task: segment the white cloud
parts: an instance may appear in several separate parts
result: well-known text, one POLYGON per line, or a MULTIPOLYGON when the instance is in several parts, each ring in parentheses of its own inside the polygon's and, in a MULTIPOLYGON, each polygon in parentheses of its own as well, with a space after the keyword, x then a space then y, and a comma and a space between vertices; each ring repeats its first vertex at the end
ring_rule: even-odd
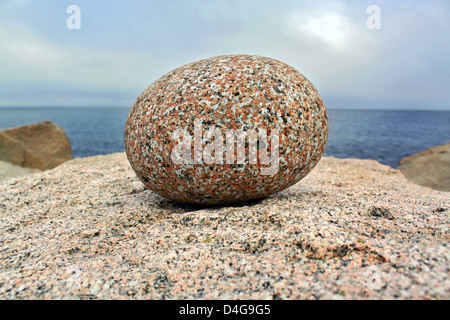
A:
POLYGON ((168 62, 162 57, 156 57, 144 52, 136 52, 126 49, 118 51, 107 48, 100 50, 82 46, 71 46, 66 44, 51 42, 35 32, 25 28, 19 28, 9 31, 0 26, 0 92, 0 105, 24 105, 31 104, 46 105, 53 104, 58 105, 65 104, 74 105, 78 104, 97 105, 123 105, 133 99, 153 81, 166 72, 165 66, 168 62), (47 97, 43 97, 41 92, 37 88, 47 91, 47 97), (119 101, 114 98, 118 95, 131 98, 123 98, 119 101))
POLYGON ((347 51, 352 34, 356 28, 348 18, 340 14, 332 12, 325 12, 319 15, 310 16, 302 12, 296 12, 291 15, 289 23, 290 23, 289 29, 293 30, 298 33, 298 35, 306 38, 310 42, 314 42, 318 40, 332 49, 332 50, 347 51))
POLYGON ((143 80, 141 72, 134 75, 132 71, 137 71, 142 67, 149 67, 149 65, 139 65, 144 61, 152 59, 142 54, 128 51, 116 52, 109 50, 92 50, 87 47, 72 47, 50 42, 33 33, 22 31, 12 33, 0 30, 0 53, 2 58, 0 64, 4 68, 15 71, 7 75, 0 76, 0 80, 11 82, 11 80, 31 80, 57 82, 68 82, 80 85, 118 88, 136 85, 143 80))
POLYGON ((53 47, 41 39, 36 39, 33 35, 22 32, 7 32, 5 27, 0 30, 0 53, 3 59, 8 61, 11 65, 21 65, 28 68, 38 66, 43 68, 61 64, 62 58, 57 49, 53 47))

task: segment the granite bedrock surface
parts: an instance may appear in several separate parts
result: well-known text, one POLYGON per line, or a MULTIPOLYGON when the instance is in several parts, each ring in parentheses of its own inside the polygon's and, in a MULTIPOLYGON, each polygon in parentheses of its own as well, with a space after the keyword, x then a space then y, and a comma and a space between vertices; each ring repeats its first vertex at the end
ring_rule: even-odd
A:
POLYGON ((52 170, 0 181, 0 297, 4 299, 186 299, 449 299, 449 194, 412 184, 398 171, 370 160, 323 158, 312 172, 296 185, 258 201, 229 206, 199 207, 176 204, 146 189, 133 172, 124 153, 71 160, 52 170))

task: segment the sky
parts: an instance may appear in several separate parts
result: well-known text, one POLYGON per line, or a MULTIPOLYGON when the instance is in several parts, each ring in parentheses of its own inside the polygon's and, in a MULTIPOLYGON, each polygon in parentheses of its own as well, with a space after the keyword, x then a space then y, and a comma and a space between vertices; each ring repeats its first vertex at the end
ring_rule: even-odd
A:
POLYGON ((0 0, 0 106, 101 106, 130 107, 145 88, 164 74, 182 65, 205 58, 226 54, 254 54, 273 58, 289 64, 308 78, 318 90, 328 108, 431 110, 450 110, 450 0, 384 0, 303 1, 299 0, 130 0, 126 1, 106 0, 0 0), (71 4, 80 7, 80 29, 68 29, 67 22, 73 13, 66 10, 71 4), (367 21, 373 21, 373 11, 367 11, 372 4, 379 7, 379 29, 368 28, 367 21))

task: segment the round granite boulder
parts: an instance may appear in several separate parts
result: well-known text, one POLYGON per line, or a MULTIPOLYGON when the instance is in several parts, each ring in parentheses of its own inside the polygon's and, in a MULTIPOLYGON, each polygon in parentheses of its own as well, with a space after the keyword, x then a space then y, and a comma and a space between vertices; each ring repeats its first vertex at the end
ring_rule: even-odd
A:
POLYGON ((319 161, 325 149, 328 136, 328 118, 322 99, 312 84, 298 71, 282 62, 267 57, 244 55, 225 55, 202 60, 188 64, 171 71, 154 82, 140 95, 131 110, 127 119, 124 137, 127 157, 137 175, 147 188, 169 199, 180 202, 209 205, 229 203, 261 198, 291 186, 307 175, 319 161))

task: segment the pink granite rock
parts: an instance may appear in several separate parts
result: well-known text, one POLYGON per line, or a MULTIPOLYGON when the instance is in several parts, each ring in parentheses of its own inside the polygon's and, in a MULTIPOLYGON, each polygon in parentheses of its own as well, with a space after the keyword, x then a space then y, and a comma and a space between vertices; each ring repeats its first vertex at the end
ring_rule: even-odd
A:
POLYGON ((328 136, 328 122, 326 110, 319 94, 312 84, 295 69, 279 61, 265 57, 244 55, 226 55, 203 60, 185 65, 166 74, 149 86, 138 98, 131 110, 127 120, 124 137, 127 157, 137 175, 147 188, 169 199, 181 202, 201 204, 220 204, 261 198, 291 186, 307 175, 319 161, 325 149, 328 136))

